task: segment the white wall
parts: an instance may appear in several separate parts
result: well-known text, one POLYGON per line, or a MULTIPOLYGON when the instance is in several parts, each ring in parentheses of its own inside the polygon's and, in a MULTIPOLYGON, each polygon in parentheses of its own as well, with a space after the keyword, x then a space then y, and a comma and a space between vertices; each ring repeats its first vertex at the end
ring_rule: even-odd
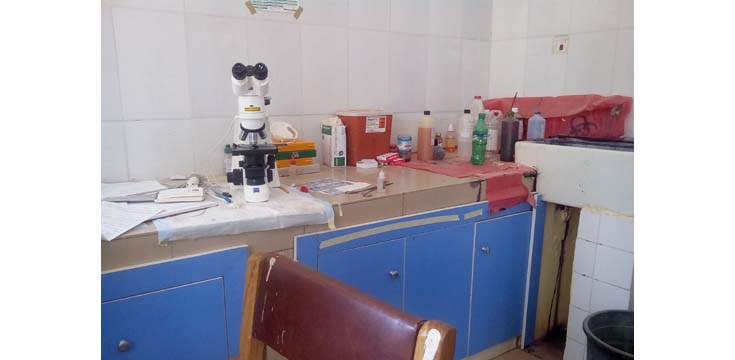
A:
POLYGON ((271 119, 289 121, 309 140, 318 139, 318 121, 339 109, 350 107, 381 107, 395 112, 393 134, 414 134, 422 110, 431 109, 442 128, 457 117, 475 94, 485 97, 512 96, 516 90, 522 96, 588 93, 633 95, 633 0, 307 0, 302 0, 303 16, 297 21, 287 14, 259 13, 251 17, 240 0, 102 0, 102 181, 117 181, 166 177, 175 174, 222 172, 222 145, 232 140, 229 125, 236 108, 236 98, 231 94, 229 78, 232 64, 263 62, 270 68, 272 104, 269 108, 271 119), (552 55, 552 35, 570 34, 568 54, 552 55))

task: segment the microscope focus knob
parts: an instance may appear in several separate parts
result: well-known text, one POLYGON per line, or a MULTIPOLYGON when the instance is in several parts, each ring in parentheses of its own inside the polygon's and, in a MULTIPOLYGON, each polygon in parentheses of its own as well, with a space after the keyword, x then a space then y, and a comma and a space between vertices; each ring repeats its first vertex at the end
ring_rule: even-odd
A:
POLYGON ((233 169, 232 172, 229 172, 226 174, 227 178, 227 182, 236 185, 242 185, 243 183, 243 176, 242 169, 233 169))

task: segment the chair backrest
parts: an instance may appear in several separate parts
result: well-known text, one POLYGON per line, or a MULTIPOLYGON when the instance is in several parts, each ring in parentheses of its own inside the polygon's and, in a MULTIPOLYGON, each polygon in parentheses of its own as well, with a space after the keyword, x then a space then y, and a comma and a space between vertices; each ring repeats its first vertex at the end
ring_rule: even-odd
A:
POLYGON ((267 253, 250 255, 248 265, 240 344, 240 360, 261 360, 265 358, 265 345, 269 346, 290 360, 328 360, 332 359, 379 360, 449 360, 453 358, 456 333, 455 329, 443 322, 431 320, 425 321, 400 311, 351 287, 280 255, 267 253))

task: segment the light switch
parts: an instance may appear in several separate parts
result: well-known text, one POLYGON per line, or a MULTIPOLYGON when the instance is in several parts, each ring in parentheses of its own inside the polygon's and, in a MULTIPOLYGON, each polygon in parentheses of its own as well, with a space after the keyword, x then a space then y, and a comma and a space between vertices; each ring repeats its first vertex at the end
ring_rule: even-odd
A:
POLYGON ((567 35, 556 35, 558 36, 554 36, 552 41, 553 45, 553 54, 566 54, 568 49, 569 43, 569 36, 567 35))

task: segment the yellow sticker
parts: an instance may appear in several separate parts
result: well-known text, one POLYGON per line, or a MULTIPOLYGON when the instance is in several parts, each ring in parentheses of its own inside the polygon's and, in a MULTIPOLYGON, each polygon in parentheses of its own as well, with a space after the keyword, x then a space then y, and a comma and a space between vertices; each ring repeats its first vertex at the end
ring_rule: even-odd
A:
POLYGON ((257 112, 261 111, 261 108, 259 107, 247 107, 243 109, 246 112, 257 112))

